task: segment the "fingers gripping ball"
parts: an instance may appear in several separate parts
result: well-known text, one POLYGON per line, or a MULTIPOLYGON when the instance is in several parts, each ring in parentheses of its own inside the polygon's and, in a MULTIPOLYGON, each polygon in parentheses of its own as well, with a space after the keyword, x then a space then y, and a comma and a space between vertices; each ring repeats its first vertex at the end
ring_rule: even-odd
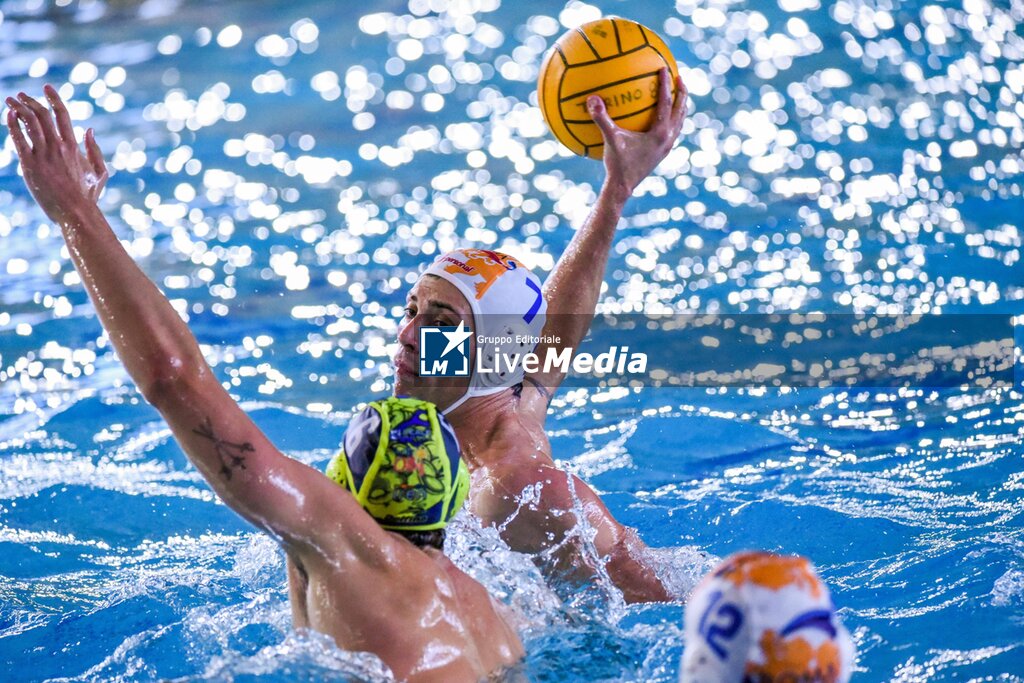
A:
POLYGON ((638 23, 618 17, 606 17, 583 25, 564 34, 549 53, 541 67, 538 88, 539 103, 544 118, 555 137, 576 154, 597 159, 603 158, 603 139, 586 106, 587 98, 592 95, 599 95, 605 103, 608 113, 619 126, 632 131, 646 131, 653 125, 658 101, 659 73, 661 68, 668 66, 673 98, 676 94, 677 65, 665 42, 654 32, 638 23))
POLYGON ((432 403, 409 398, 390 397, 370 404, 351 421, 345 435, 342 449, 326 468, 327 476, 348 490, 368 513, 385 529, 413 531, 425 531, 444 528, 461 507, 469 490, 469 475, 452 428, 432 403))

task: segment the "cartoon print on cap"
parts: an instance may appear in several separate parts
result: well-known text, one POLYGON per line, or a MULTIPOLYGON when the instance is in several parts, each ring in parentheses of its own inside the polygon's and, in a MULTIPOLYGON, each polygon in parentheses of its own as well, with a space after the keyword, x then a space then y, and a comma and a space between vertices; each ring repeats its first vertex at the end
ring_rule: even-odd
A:
POLYGON ((459 261, 450 257, 446 259, 449 263, 445 267, 446 272, 456 275, 480 276, 484 281, 475 283, 475 296, 477 300, 481 299, 500 276, 509 271, 516 269, 519 265, 512 257, 495 251, 478 249, 463 249, 460 254, 465 260, 459 261))
POLYGON ((794 585, 807 590, 815 597, 820 597, 822 588, 820 581, 811 569, 806 558, 795 556, 772 556, 758 552, 749 552, 735 555, 715 574, 728 580, 738 587, 748 582, 774 590, 778 590, 789 585, 794 585))

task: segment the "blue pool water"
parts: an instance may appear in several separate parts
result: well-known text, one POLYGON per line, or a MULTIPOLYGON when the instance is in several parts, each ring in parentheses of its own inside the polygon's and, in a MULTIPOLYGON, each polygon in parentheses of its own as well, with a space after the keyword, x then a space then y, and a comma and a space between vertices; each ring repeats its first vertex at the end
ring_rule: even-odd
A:
MULTIPOLYGON (((388 2, 46 2, 0 2, 0 80, 5 94, 58 83, 76 119, 92 125, 115 173, 102 203, 127 248, 188 318, 215 369, 272 439, 291 456, 321 467, 331 455, 356 404, 389 391, 388 352, 405 289, 427 258, 458 245, 479 244, 510 250, 545 272, 583 219, 601 177, 600 164, 562 153, 542 124, 533 89, 540 59, 563 28, 604 13, 628 16, 662 32, 682 67, 693 104, 680 144, 632 201, 611 258, 603 304, 622 311, 1022 313, 1021 242, 1024 121, 1024 1, 829 0, 625 2, 592 5, 475 0, 388 2)), ((556 458, 599 490, 612 511, 655 548, 665 576, 684 591, 719 557, 747 547, 808 554, 821 570, 859 647, 857 681, 1024 681, 1024 405, 1020 388, 903 388, 562 390, 548 421, 556 458)), ((217 502, 115 359, 55 231, 26 195, 5 134, 0 169, 0 659, 3 680, 309 680, 341 670, 353 680, 379 680, 387 674, 373 657, 339 651, 325 638, 291 631, 280 550, 217 502)), ((463 515, 449 540, 449 554, 517 612, 528 654, 524 673, 538 681, 675 681, 682 646, 682 605, 625 607, 605 585, 571 596, 553 594, 530 564, 463 515)))

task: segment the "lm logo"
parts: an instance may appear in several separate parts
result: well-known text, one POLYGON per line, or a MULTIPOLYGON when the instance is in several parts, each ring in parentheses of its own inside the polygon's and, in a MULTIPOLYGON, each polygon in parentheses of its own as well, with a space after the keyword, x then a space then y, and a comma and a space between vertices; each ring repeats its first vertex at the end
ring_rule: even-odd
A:
POLYGON ((469 338, 472 334, 465 326, 464 321, 460 321, 459 327, 443 326, 425 326, 420 328, 419 377, 470 377, 469 346, 469 338))

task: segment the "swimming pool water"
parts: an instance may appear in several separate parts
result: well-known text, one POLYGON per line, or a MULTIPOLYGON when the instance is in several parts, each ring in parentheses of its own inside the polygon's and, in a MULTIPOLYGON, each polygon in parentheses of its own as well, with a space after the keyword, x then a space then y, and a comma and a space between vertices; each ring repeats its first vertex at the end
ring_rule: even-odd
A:
MULTIPOLYGON (((543 53, 566 26, 607 13, 631 17, 661 32, 681 64, 693 101, 680 144, 632 199, 612 253, 603 304, 612 309, 680 312, 917 312, 1021 314, 1021 235, 1024 123, 1024 2, 863 1, 519 3, 484 0, 385 2, 39 2, 0 2, 0 77, 5 94, 58 83, 77 121, 89 120, 115 172, 102 204, 131 253, 188 318, 212 365, 274 442, 292 456, 321 467, 333 453, 354 407, 388 391, 388 352, 406 289, 423 263, 441 250, 474 243, 510 250, 541 271, 549 269, 584 217, 601 177, 600 164, 567 156, 546 133, 533 87, 543 53)), ((807 554, 817 563, 859 648, 857 681, 1024 681, 1024 404, 1016 387, 563 389, 553 403, 548 425, 556 458, 596 487, 617 518, 638 528, 673 583, 685 591, 717 558, 746 547, 807 554)), ((343 673, 355 681, 387 678, 375 657, 339 651, 324 637, 291 631, 281 551, 218 503, 116 361, 55 232, 25 192, 5 133, 0 168, 0 652, 4 680, 300 680, 343 673)), ((536 681, 675 681, 682 646, 682 605, 627 607, 603 583, 569 596, 551 591, 531 564, 462 515, 448 543, 454 560, 515 608, 528 653, 522 672, 536 681)))

